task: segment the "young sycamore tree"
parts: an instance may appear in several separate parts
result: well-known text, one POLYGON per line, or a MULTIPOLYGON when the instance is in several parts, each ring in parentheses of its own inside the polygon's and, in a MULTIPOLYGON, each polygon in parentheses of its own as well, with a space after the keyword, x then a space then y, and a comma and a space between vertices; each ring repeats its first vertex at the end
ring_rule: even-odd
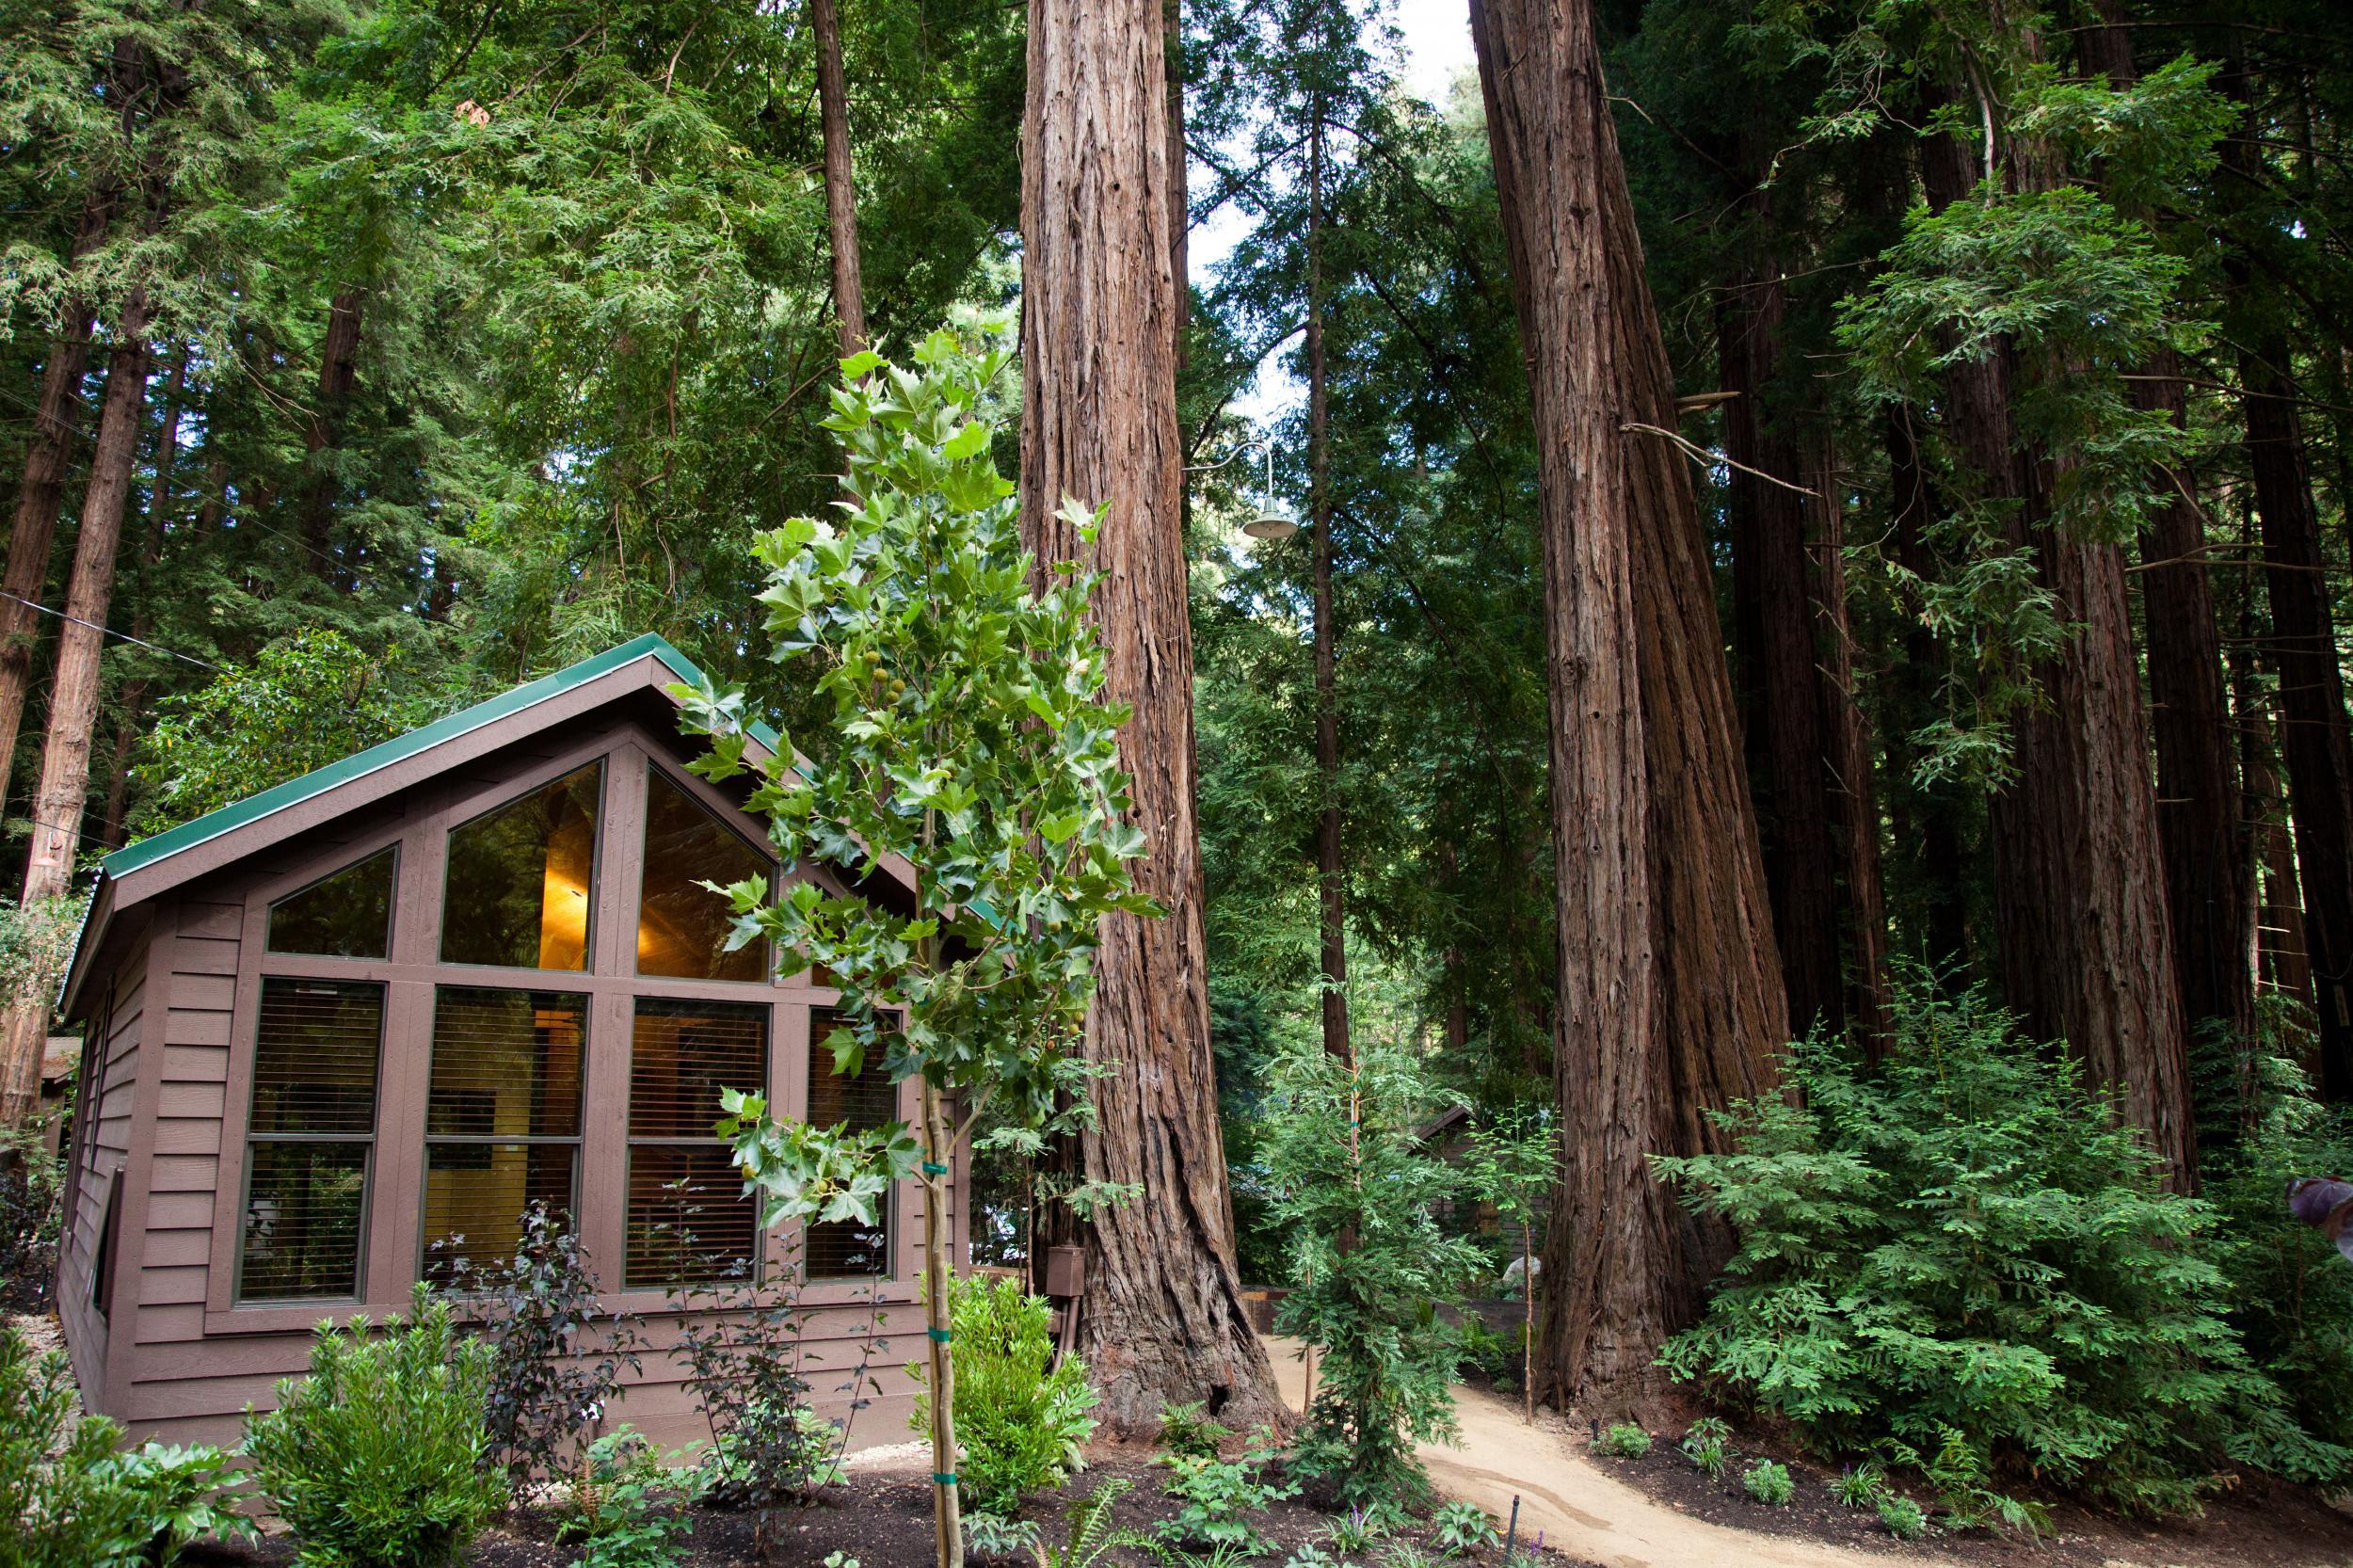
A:
MULTIPOLYGON (((837 1071, 856 1073, 877 1051, 894 1080, 920 1080, 919 1121, 862 1134, 776 1121, 760 1096, 728 1091, 719 1127, 771 1226, 789 1219, 872 1221, 888 1182, 920 1173, 938 1564, 962 1564, 950 1331, 948 1187, 950 1153, 993 1100, 1005 1123, 1035 1128, 1067 1098, 1085 1100, 1094 1069, 1074 1055, 1093 984, 1097 921, 1110 911, 1156 912, 1132 888, 1129 863, 1144 854, 1113 740, 1128 712, 1104 699, 1105 655, 1086 610, 1096 575, 1071 562, 1053 565, 1050 590, 1033 593, 1014 493, 991 459, 992 419, 1009 353, 997 328, 934 332, 904 371, 866 351, 846 359, 828 422, 847 449, 849 494, 835 523, 798 518, 757 538, 773 660, 810 666, 816 693, 833 703, 834 734, 821 764, 799 760, 782 739, 768 761, 746 761, 746 701, 741 690, 677 687, 688 729, 712 738, 696 771, 716 781, 757 770, 749 808, 766 816, 786 876, 807 861, 827 862, 858 883, 896 859, 912 869, 915 908, 907 916, 800 878, 774 900, 763 878, 723 888, 737 914, 729 942, 771 941, 786 972, 822 965, 838 984, 848 1023, 826 1039, 837 1071)), ((1102 518, 1065 501, 1064 516, 1090 547, 1102 518)))

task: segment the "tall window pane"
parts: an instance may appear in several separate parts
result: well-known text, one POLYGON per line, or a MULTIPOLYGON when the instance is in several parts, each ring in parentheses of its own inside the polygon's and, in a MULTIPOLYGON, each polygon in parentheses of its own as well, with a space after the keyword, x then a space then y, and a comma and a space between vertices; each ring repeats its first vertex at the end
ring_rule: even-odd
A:
MULTIPOLYGON (((847 1019, 836 1010, 820 1008, 811 1011, 807 1121, 817 1128, 845 1124, 852 1132, 880 1128, 897 1120, 897 1088, 882 1066, 877 1054, 872 1051, 855 1077, 833 1072, 833 1054, 824 1042, 838 1029, 846 1027, 847 1019)), ((808 1224, 804 1230, 803 1256, 806 1277, 812 1280, 888 1277, 890 1272, 889 1240, 891 1217, 888 1196, 872 1226, 850 1221, 808 1224)))
POLYGON ((586 997, 578 994, 444 987, 437 992, 426 1119, 425 1269, 429 1279, 447 1280, 460 1257, 482 1263, 512 1256, 524 1210, 536 1200, 566 1212, 573 1208, 581 1126, 586 997))
POLYGON ((267 948, 272 952, 382 959, 388 954, 394 876, 394 851, 389 848, 271 904, 268 915, 267 948))
POLYGON ((657 769, 648 769, 637 944, 639 974, 756 983, 767 977, 767 943, 759 941, 730 952, 724 948, 733 919, 727 900, 697 884, 706 880, 724 887, 771 872, 768 859, 657 769))
POLYGON ((592 764, 455 829, 449 838, 440 955, 444 962, 578 971, 586 967, 600 764, 592 764))
POLYGON ((721 1089, 765 1090, 770 1010, 762 1004, 639 999, 632 1032, 623 1283, 634 1288, 748 1276, 757 1255, 757 1210, 730 1162, 728 1148, 713 1136, 721 1089))
POLYGON ((360 1293, 360 1243, 367 1208, 385 995, 381 986, 269 977, 263 983, 253 1074, 237 1294, 244 1300, 355 1299, 360 1293))

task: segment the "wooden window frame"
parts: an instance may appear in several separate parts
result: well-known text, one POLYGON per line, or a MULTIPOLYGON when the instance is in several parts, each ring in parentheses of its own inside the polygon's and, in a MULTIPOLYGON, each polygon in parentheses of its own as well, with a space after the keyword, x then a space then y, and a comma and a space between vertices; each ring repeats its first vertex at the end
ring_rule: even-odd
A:
MULTIPOLYGON (((366 1224, 360 1300, 328 1304, 238 1303, 232 1294, 241 1225, 260 986, 264 976, 382 982, 387 995, 372 1192, 423 1193, 433 994, 437 986, 551 991, 587 995, 583 1135, 575 1173, 575 1225, 600 1283, 602 1308, 662 1315, 676 1310, 663 1292, 620 1287, 632 1014, 636 997, 768 1002, 771 1016, 766 1094, 776 1115, 805 1116, 810 1013, 842 1000, 810 971, 759 981, 682 980, 635 974, 637 877, 630 867, 642 843, 647 763, 731 826, 745 819, 740 802, 685 769, 648 727, 630 719, 520 741, 362 812, 348 839, 300 856, 291 871, 245 876, 219 895, 243 906, 204 1322, 207 1335, 308 1331, 320 1322, 405 1310, 422 1265, 422 1203, 372 1203, 366 1224), (448 830, 601 758, 606 768, 595 851, 588 968, 578 971, 439 963, 441 898, 448 830), (322 862, 349 866, 398 844, 391 951, 383 960, 266 952, 267 905, 320 878, 322 862)), ((919 1276, 911 1225, 892 1224, 888 1278, 804 1283, 803 1306, 911 1304, 919 1276)), ((798 1243, 780 1227, 760 1233, 762 1277, 781 1280, 798 1243)), ((836 896, 850 890, 829 868, 804 869, 776 887, 814 879, 836 896)), ((911 1124, 918 1112, 918 1082, 901 1083, 896 1114, 911 1124)), ((907 1193, 893 1190, 893 1220, 909 1212, 907 1193)), ((775 866, 761 836, 743 834, 775 866)))
MULTIPOLYGON (((667 1300, 671 1287, 632 1286, 627 1283, 628 1257, 627 1213, 630 1169, 640 1148, 707 1150, 725 1146, 715 1138, 635 1134, 629 1126, 634 1099, 625 1099, 619 1120, 623 1133, 622 1209, 623 1235, 612 1272, 619 1290, 632 1293, 655 1293, 667 1300)), ((631 997, 630 1064, 633 1074, 636 1021, 642 1002, 705 1002, 747 1012, 755 1008, 763 1016, 760 1075, 764 1084, 774 1084, 778 1068, 776 1003, 770 1000, 751 997, 649 996, 640 993, 631 997)), ((746 1274, 738 1279, 727 1276, 675 1282, 688 1289, 704 1290, 738 1284, 763 1285, 774 1277, 773 1249, 767 1244, 765 1227, 760 1226, 756 1199, 746 1274)))
MULTIPOLYGON (((371 1235, 379 1182, 379 1159, 385 1117, 387 1064, 391 1051, 392 1010, 389 985, 364 981, 337 981, 347 985, 376 984, 379 994, 375 1080, 368 1133, 253 1133, 251 1119, 255 1064, 258 1061, 260 1012, 257 1003, 244 1090, 244 1127, 240 1134, 240 1174, 231 1254, 230 1300, 236 1308, 314 1310, 320 1305, 354 1307, 366 1300, 371 1260, 371 1235), (294 1297, 248 1298, 244 1292, 244 1221, 251 1200, 252 1147, 256 1143, 331 1144, 364 1144, 360 1210, 355 1241, 354 1289, 348 1294, 294 1297)), ((264 978, 297 981, 311 977, 272 974, 264 978)))
POLYGON ((394 936, 400 924, 402 840, 398 839, 312 877, 300 886, 274 895, 264 902, 262 912, 263 953, 265 961, 280 957, 323 958, 332 962, 390 962, 394 936), (380 958, 281 952, 269 947, 270 916, 280 904, 388 854, 392 858, 392 879, 387 909, 386 953, 380 958))

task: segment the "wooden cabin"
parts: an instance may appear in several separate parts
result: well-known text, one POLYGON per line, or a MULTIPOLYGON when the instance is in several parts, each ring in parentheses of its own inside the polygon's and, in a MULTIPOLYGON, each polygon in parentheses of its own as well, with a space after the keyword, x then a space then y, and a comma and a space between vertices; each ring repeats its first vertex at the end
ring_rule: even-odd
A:
MULTIPOLYGON (((443 1276, 457 1247, 476 1260, 504 1256, 531 1199, 568 1208, 609 1304, 643 1313, 649 1344, 677 1330, 669 1286, 753 1272, 819 1307, 802 1339, 819 1408, 831 1408, 876 1298, 904 1337, 920 1330, 920 1192, 895 1191, 879 1227, 834 1224, 763 1233, 712 1126, 720 1088, 763 1086, 780 1115, 874 1124, 914 1114, 915 1084, 834 1075, 823 1041, 838 997, 809 974, 778 980, 764 950, 722 951, 728 913, 698 882, 776 871, 762 826, 732 793, 685 771, 702 743, 680 734, 667 683, 700 680, 691 663, 649 635, 108 856, 68 973, 61 1009, 86 1037, 57 1291, 65 1336, 86 1401, 145 1439, 233 1441, 246 1405, 270 1406, 275 1381, 304 1368, 315 1324, 402 1310, 417 1279, 443 1276)), ((615 1414, 664 1442, 701 1435, 702 1420, 673 1358, 655 1352, 615 1414)), ((875 1358, 885 1395, 856 1418, 854 1442, 902 1441, 910 1392, 904 1347, 875 1358)), ((904 907, 904 864, 847 890, 904 907)))

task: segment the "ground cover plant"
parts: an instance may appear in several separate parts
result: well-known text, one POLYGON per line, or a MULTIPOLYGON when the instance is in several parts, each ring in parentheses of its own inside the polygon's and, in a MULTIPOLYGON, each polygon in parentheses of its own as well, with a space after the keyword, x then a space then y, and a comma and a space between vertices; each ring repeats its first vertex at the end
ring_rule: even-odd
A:
POLYGON ((459 1560, 468 1543, 508 1496, 504 1470, 490 1463, 488 1402, 494 1352, 456 1331, 451 1304, 420 1284, 409 1313, 375 1324, 356 1315, 347 1330, 324 1325, 314 1339, 308 1376, 280 1382, 275 1411, 248 1413, 245 1447, 254 1485, 302 1541, 306 1559, 360 1568, 435 1568, 459 1560))
POLYGON ((665 1568, 678 1561, 692 1524, 684 1510, 700 1494, 700 1471, 679 1464, 626 1425, 589 1443, 565 1474, 559 1502, 558 1543, 577 1543, 583 1568, 665 1568))
POLYGON ((1886 1458, 1929 1478, 1958 1522, 2032 1525, 2031 1510, 2009 1493, 2027 1474, 2146 1514, 2192 1510, 2226 1462, 2321 1480, 2344 1473, 2345 1452, 2303 1432, 2227 1320, 2230 1300, 2211 1206, 2160 1191, 2146 1149, 2083 1090, 2066 1054, 2020 1039, 2012 1020, 1975 989, 1945 994, 1916 976, 1901 990, 1894 1047, 1875 1068, 1840 1045, 1815 1040, 1794 1048, 1786 1071, 1797 1094, 1744 1106, 1727 1119, 1731 1151, 1656 1162, 1694 1205, 1732 1220, 1742 1242, 1702 1323, 1669 1343, 1662 1359, 1676 1375, 1788 1419, 1811 1445, 1829 1455, 1886 1458))
POLYGON ((1231 1459, 1179 1453, 1163 1454, 1159 1462, 1168 1470, 1162 1491, 1178 1505, 1175 1515, 1159 1526, 1160 1539, 1188 1549, 1255 1554, 1266 1544, 1256 1518, 1275 1502, 1298 1495, 1299 1484, 1284 1476, 1278 1463, 1283 1454, 1271 1429, 1256 1431, 1241 1452, 1231 1459))

